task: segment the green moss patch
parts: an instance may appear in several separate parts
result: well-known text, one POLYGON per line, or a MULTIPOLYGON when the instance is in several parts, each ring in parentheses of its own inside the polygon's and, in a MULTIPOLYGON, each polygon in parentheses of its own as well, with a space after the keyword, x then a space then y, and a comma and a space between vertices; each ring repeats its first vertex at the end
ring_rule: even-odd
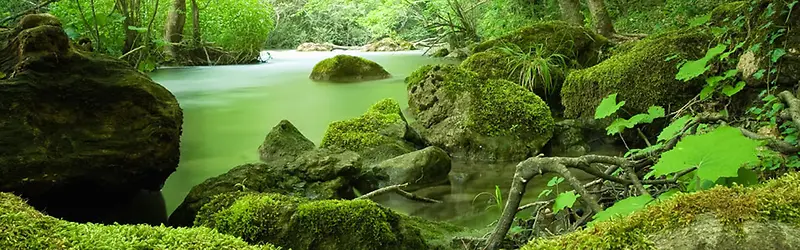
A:
POLYGON ((26 204, 24 200, 9 193, 0 193, 0 249, 279 249, 271 245, 250 245, 235 237, 219 233, 214 230, 205 227, 189 228, 173 228, 161 226, 156 227, 141 225, 107 225, 75 223, 61 220, 42 214, 26 204))
POLYGON ((636 43, 633 47, 624 52, 614 56, 593 67, 581 70, 572 71, 568 76, 561 91, 562 103, 565 108, 565 117, 571 118, 584 117, 593 117, 595 109, 602 99, 612 93, 618 93, 618 99, 626 101, 625 110, 632 114, 643 113, 652 105, 657 105, 665 107, 681 107, 699 91, 699 87, 702 81, 684 82, 676 80, 675 76, 678 71, 676 64, 679 59, 695 60, 703 56, 712 37, 701 30, 685 29, 652 37, 636 43), (678 59, 667 62, 666 59, 677 55, 678 59))
POLYGON ((313 69, 309 79, 320 81, 343 82, 353 82, 373 80, 389 78, 391 75, 380 65, 372 61, 359 57, 347 55, 337 55, 337 56, 320 61, 313 69))
POLYGON ((537 239, 524 246, 523 250, 542 249, 617 249, 621 248, 632 249, 650 249, 656 247, 649 237, 675 229, 688 226, 701 215, 709 213, 731 230, 740 230, 741 224, 748 221, 779 222, 800 227, 800 173, 794 172, 756 187, 719 187, 706 191, 690 194, 680 194, 660 204, 654 205, 626 217, 598 223, 591 228, 558 237, 537 239))
POLYGON ((385 99, 371 106, 366 113, 359 117, 346 120, 332 122, 328 127, 322 139, 321 147, 328 148, 342 148, 358 152, 387 143, 392 143, 395 139, 382 132, 388 126, 395 125, 402 126, 403 134, 399 135, 400 139, 404 136, 405 128, 405 122, 398 103, 391 99, 385 99))
POLYGON ((474 53, 486 51, 493 47, 502 45, 504 43, 512 43, 517 45, 525 51, 529 51, 543 45, 544 53, 548 55, 554 53, 561 54, 573 60, 579 65, 586 67, 596 64, 602 60, 601 56, 603 51, 609 44, 607 39, 583 27, 578 26, 574 26, 562 21, 549 21, 535 24, 518 30, 495 39, 484 42, 480 44, 473 49, 474 53))
POLYGON ((432 249, 422 238, 421 229, 430 237, 443 236, 445 232, 455 232, 461 228, 453 226, 436 224, 416 218, 410 218, 396 213, 369 200, 338 200, 306 201, 275 194, 249 193, 222 194, 202 209, 195 225, 212 227, 224 233, 240 237, 251 243, 270 243, 294 249, 432 249))

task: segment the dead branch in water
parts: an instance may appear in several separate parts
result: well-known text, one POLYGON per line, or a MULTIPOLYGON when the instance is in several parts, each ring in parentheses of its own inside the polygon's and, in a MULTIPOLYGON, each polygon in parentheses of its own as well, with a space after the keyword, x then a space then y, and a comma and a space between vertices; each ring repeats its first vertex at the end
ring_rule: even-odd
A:
POLYGON ((411 200, 429 203, 442 203, 442 201, 437 200, 425 197, 419 196, 401 189, 408 186, 408 182, 403 184, 393 185, 378 189, 371 192, 358 197, 353 200, 364 199, 370 199, 374 197, 385 193, 394 192, 406 198, 411 200))

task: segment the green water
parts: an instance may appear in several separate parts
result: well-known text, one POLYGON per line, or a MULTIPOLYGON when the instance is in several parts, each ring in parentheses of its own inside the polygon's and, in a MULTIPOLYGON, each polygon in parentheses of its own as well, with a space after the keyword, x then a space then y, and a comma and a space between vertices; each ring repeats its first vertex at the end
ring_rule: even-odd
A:
MULTIPOLYGON (((162 191, 168 212, 172 212, 182 201, 191 188, 207 179, 224 173, 234 167, 245 163, 258 161, 257 149, 270 129, 282 119, 288 119, 307 137, 318 144, 329 122, 360 116, 372 104, 384 98, 393 98, 406 107, 407 99, 404 78, 420 66, 435 63, 453 63, 442 59, 434 59, 422 56, 417 52, 387 53, 369 53, 349 52, 375 61, 382 65, 394 76, 390 79, 352 84, 332 84, 312 82, 307 78, 315 63, 337 52, 272 52, 274 60, 267 64, 212 67, 200 67, 160 70, 152 74, 152 78, 166 87, 175 94, 184 111, 184 119, 180 165, 167 181, 162 191)), ((423 204, 390 194, 374 198, 377 202, 406 213, 430 219, 448 221, 475 228, 483 228, 498 218, 500 213, 493 196, 497 184, 506 198, 516 163, 496 164, 469 164, 454 162, 450 176, 450 185, 426 188, 415 193, 444 201, 440 204, 423 204)), ((550 177, 538 177, 530 182, 524 202, 534 201, 550 177)))
POLYGON ((443 59, 437 59, 421 56, 421 52, 375 53, 347 52, 373 60, 382 65, 394 76, 390 79, 352 84, 334 84, 311 82, 308 77, 315 63, 325 58, 333 56, 338 52, 288 52, 272 52, 273 60, 266 64, 250 65, 164 69, 150 74, 153 79, 167 88, 176 96, 184 112, 184 118, 180 164, 176 172, 171 175, 162 190, 169 214, 177 207, 192 187, 207 179, 224 173, 236 166, 258 160, 257 149, 270 129, 284 119, 291 121, 306 137, 318 144, 328 124, 333 121, 359 116, 374 103, 384 98, 393 98, 403 105, 408 105, 403 79, 420 66, 428 64, 450 62, 443 59))

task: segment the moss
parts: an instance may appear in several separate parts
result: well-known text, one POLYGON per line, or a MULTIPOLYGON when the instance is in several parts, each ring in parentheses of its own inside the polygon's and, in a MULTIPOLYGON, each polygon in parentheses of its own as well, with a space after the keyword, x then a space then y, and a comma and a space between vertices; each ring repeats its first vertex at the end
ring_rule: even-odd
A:
POLYGON ((541 249, 617 249, 624 245, 626 249, 649 249, 655 247, 649 237, 670 230, 687 226, 703 214, 711 214, 730 230, 740 230, 741 225, 747 221, 775 221, 800 226, 800 173, 794 172, 759 186, 751 187, 719 187, 706 191, 690 194, 680 194, 669 200, 646 208, 629 216, 598 223, 591 228, 558 237, 537 239, 524 246, 522 250, 541 249))
POLYGON ((372 61, 359 57, 347 55, 339 55, 324 60, 315 65, 309 79, 320 81, 343 82, 351 82, 373 80, 389 78, 390 74, 380 65, 372 61))
POLYGON ((538 96, 515 83, 504 80, 482 78, 479 74, 453 65, 441 65, 433 67, 426 66, 413 73, 407 80, 410 90, 425 80, 411 81, 428 77, 441 78, 443 91, 455 99, 457 94, 466 91, 470 93, 476 103, 468 110, 470 119, 466 125, 476 133, 486 136, 519 136, 523 139, 530 139, 543 140, 542 145, 552 136, 554 122, 547 104, 538 96))
POLYGON ((388 37, 381 40, 371 44, 368 44, 364 50, 367 51, 400 51, 411 50, 415 49, 412 43, 402 40, 396 40, 388 37))
POLYGON ((562 21, 549 21, 535 24, 521 29, 506 35, 482 43, 473 48, 473 53, 482 52, 505 43, 512 43, 517 45, 525 51, 535 49, 542 44, 546 52, 541 54, 547 55, 555 53, 564 55, 568 58, 575 60, 578 64, 584 67, 592 66, 600 61, 603 50, 609 45, 609 41, 605 38, 583 27, 574 26, 562 21))
MULTIPOLYGON (((528 64, 534 59, 539 59, 534 57, 527 58, 510 56, 496 50, 490 50, 482 52, 475 53, 462 62, 460 66, 465 69, 478 73, 481 77, 491 79, 503 79, 520 85, 527 88, 522 82, 521 76, 524 69, 522 65, 517 66, 520 63, 528 64)), ((561 67, 550 67, 548 73, 553 85, 553 89, 546 89, 539 75, 534 76, 536 77, 532 91, 541 97, 551 101, 558 101, 558 94, 565 77, 561 67)))
POLYGON ((736 1, 738 2, 723 3, 718 6, 712 10, 711 15, 711 25, 721 26, 731 24, 729 23, 746 11, 747 1, 736 1))
POLYGON ((393 139, 381 133, 385 127, 395 124, 401 123, 405 124, 404 119, 401 115, 399 105, 395 100, 385 99, 373 105, 363 116, 345 120, 332 122, 326 130, 322 140, 321 147, 328 148, 341 148, 359 152, 386 143, 392 143, 393 139))
POLYGON ((84 224, 70 222, 61 220, 42 214, 26 204, 24 200, 9 193, 0 193, 0 249, 279 249, 271 245, 249 245, 240 239, 219 233, 214 230, 205 227, 189 228, 173 228, 162 226, 155 227, 142 225, 114 225, 84 224))
POLYGON ((341 200, 305 201, 276 194, 249 193, 222 195, 204 207, 196 225, 213 227, 223 233, 239 236, 251 243, 263 243, 270 242, 284 247, 298 249, 428 249, 417 228, 401 223, 404 217, 369 200, 341 200))
POLYGON ((688 83, 675 80, 675 76, 678 70, 676 66, 677 59, 666 63, 665 59, 678 54, 680 59, 694 60, 703 56, 708 45, 712 38, 702 30, 686 29, 652 37, 637 43, 625 52, 614 56, 599 64, 587 69, 572 71, 568 76, 561 91, 562 103, 565 108, 565 117, 571 118, 582 117, 593 117, 595 108, 603 98, 612 93, 618 93, 617 99, 627 101, 624 108, 628 113, 635 114, 645 112, 651 105, 659 105, 665 107, 673 107, 683 105, 697 93, 700 82, 695 81, 688 83))

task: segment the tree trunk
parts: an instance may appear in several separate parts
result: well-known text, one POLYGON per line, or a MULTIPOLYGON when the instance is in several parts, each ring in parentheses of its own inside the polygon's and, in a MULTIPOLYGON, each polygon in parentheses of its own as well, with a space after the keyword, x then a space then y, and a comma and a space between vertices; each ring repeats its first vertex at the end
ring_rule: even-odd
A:
POLYGON ((130 29, 129 27, 139 27, 141 22, 140 17, 140 0, 117 0, 116 4, 116 8, 126 17, 122 25, 125 32, 125 39, 122 51, 122 55, 132 50, 137 46, 138 31, 130 29))
POLYGON ((616 33, 613 26, 611 19, 605 7, 603 0, 588 0, 588 4, 592 17, 594 24, 594 28, 596 32, 606 37, 610 37, 616 33))
POLYGON ((567 22, 571 24, 579 26, 583 26, 584 22, 584 17, 581 12, 581 8, 579 0, 559 0, 559 6, 561 10, 562 14, 562 18, 567 22))
MULTIPOLYGON (((186 14, 186 0, 173 0, 173 4, 169 11, 168 18, 166 23, 165 32, 165 39, 170 43, 180 43, 183 38, 183 29, 185 24, 186 14)), ((167 54, 174 57, 175 55, 172 44, 168 44, 166 50, 167 54)))
POLYGON ((191 0, 192 16, 193 34, 193 38, 192 42, 195 47, 199 47, 201 44, 202 39, 200 29, 199 18, 199 8, 197 2, 197 0, 191 0))

